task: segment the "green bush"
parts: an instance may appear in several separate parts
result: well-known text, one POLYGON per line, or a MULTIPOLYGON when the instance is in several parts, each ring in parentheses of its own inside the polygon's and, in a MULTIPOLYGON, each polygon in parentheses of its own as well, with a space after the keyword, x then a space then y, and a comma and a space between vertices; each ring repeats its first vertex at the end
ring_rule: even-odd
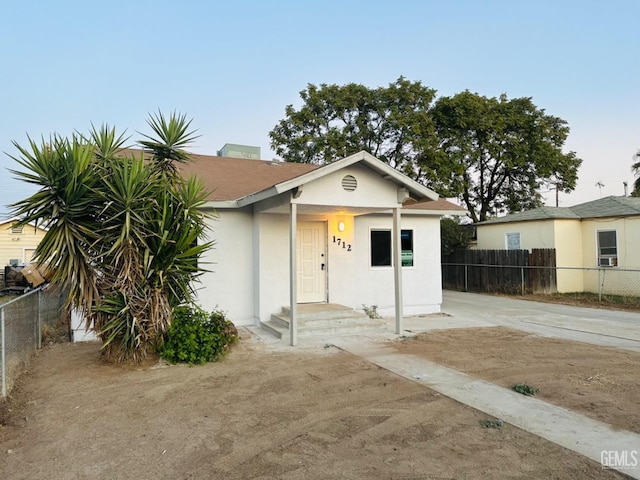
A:
POLYGON ((160 351, 160 357, 171 363, 178 363, 201 364, 217 360, 227 352, 230 345, 237 341, 238 335, 236 327, 228 320, 223 311, 215 310, 210 314, 198 307, 181 306, 174 310, 171 324, 164 336, 164 341, 160 351))
POLYGON ((531 396, 532 396, 536 395, 539 391, 539 389, 528 385, 526 384, 514 384, 512 387, 513 390, 524 395, 531 396))

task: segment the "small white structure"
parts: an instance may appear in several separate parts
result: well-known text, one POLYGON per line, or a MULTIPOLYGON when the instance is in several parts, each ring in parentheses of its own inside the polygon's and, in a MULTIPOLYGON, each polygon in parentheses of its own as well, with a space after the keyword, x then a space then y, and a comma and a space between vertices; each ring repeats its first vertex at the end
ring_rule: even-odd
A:
POLYGON ((84 317, 74 308, 71 312, 71 323, 72 341, 77 342, 96 341, 98 338, 93 330, 86 330, 84 317))
POLYGON ((217 212, 217 219, 211 222, 211 234, 216 246, 203 259, 210 271, 201 277, 202 287, 199 291, 199 302, 207 311, 218 307, 227 312, 236 325, 256 325, 266 321, 285 306, 291 305, 291 345, 296 344, 296 306, 300 303, 336 303, 360 310, 363 305, 377 305, 379 314, 396 316, 396 331, 400 331, 403 316, 439 312, 442 300, 440 253, 440 216, 447 214, 465 214, 463 208, 438 198, 437 194, 364 151, 321 167, 305 164, 193 155, 193 161, 179 167, 183 175, 197 175, 210 191, 207 207, 217 212))

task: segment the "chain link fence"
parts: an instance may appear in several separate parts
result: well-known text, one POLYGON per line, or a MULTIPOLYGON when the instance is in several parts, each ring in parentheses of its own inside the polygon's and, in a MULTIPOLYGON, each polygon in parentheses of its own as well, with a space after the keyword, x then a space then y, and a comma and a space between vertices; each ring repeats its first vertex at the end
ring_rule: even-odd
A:
MULTIPOLYGON (((626 303, 635 303, 640 304, 640 269, 615 268, 611 267, 580 269, 582 275, 583 285, 583 292, 597 294, 600 300, 616 301, 620 300, 626 303)), ((567 275, 571 275, 571 269, 564 269, 567 275)))
POLYGON ((32 357, 42 345, 43 334, 56 330, 62 329, 68 331, 68 317, 62 309, 66 296, 57 289, 51 286, 45 286, 10 300, 0 305, 0 353, 1 375, 1 396, 6 397, 11 390, 17 378, 27 367, 32 357))
POLYGON ((624 303, 640 306, 640 269, 635 269, 612 267, 587 268, 567 267, 519 266, 455 263, 442 263, 443 288, 464 291, 525 295, 530 294, 554 294, 561 293, 576 297, 590 295, 599 301, 606 301, 612 303, 624 303))

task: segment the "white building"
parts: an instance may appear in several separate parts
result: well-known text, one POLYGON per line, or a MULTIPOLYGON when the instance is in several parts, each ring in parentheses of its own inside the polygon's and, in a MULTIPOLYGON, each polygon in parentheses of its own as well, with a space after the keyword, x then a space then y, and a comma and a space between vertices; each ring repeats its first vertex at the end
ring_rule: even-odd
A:
MULTIPOLYGON (((209 272, 202 275, 198 301, 207 310, 222 308, 236 325, 260 325, 285 306, 294 305, 291 314, 291 330, 295 330, 296 305, 307 303, 331 303, 361 309, 363 305, 376 305, 381 315, 396 315, 396 326, 405 314, 415 315, 439 312, 442 300, 440 254, 440 216, 446 214, 464 214, 464 209, 438 198, 437 194, 364 151, 321 167, 306 164, 194 155, 192 162, 178 166, 184 176, 195 175, 203 180, 209 193, 207 207, 217 212, 217 219, 211 222, 211 236, 216 245, 203 259, 209 272)), ((291 333, 291 342, 295 345, 295 333, 291 333)))

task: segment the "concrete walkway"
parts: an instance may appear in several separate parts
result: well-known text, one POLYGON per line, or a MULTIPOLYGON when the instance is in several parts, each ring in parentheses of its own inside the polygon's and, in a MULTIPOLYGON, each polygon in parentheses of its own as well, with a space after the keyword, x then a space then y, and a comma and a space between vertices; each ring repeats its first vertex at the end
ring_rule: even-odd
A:
MULTIPOLYGON (((640 435, 632 432, 616 429, 607 424, 534 398, 528 397, 416 356, 400 353, 385 344, 387 340, 403 336, 394 334, 395 320, 386 319, 387 330, 351 336, 304 340, 304 344, 310 347, 329 343, 408 379, 417 382, 460 402, 583 455, 599 463, 607 462, 606 452, 613 451, 613 455, 627 455, 627 460, 640 459, 640 435)), ((402 335, 407 335, 439 329, 504 326, 541 335, 640 352, 640 314, 560 305, 469 293, 444 291, 443 315, 430 315, 404 318, 402 335)), ((640 465, 615 469, 640 480, 640 465)))

